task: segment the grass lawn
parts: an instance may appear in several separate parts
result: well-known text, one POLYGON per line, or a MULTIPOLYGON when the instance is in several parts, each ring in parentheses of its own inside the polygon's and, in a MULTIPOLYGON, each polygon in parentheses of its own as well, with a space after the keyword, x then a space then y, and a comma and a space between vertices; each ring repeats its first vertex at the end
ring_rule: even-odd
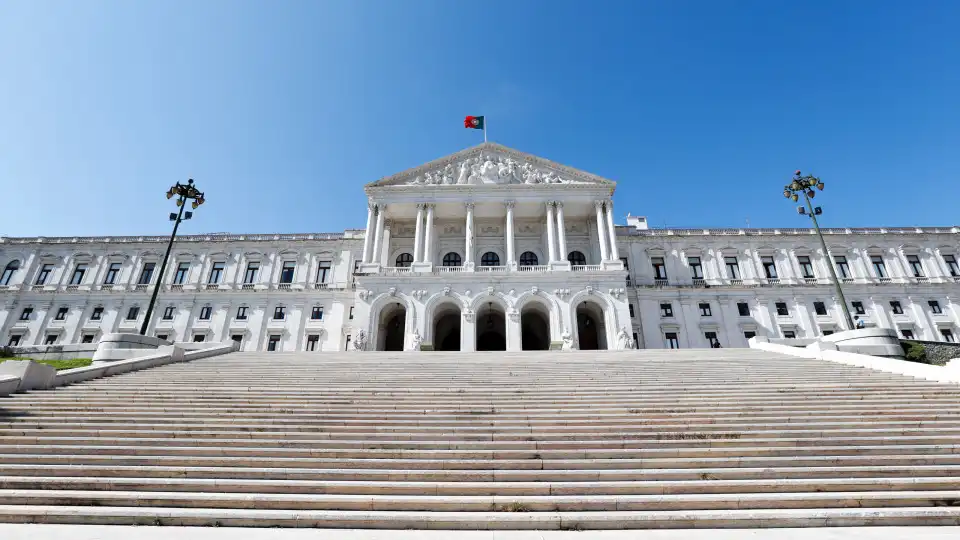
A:
MULTIPOLYGON (((92 359, 84 358, 77 358, 79 359, 55 360, 34 360, 39 363, 49 365, 58 370, 63 370, 89 366, 92 362, 92 359)), ((28 358, 15 357, 13 358, 0 358, 0 363, 1 363, 7 360, 32 360, 34 359, 28 358)))

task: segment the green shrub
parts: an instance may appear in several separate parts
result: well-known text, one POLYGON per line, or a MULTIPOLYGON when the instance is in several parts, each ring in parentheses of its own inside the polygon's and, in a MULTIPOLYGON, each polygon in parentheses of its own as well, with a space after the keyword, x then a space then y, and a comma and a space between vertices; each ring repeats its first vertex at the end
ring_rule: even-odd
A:
POLYGON ((904 354, 907 361, 923 363, 927 362, 925 348, 923 344, 911 341, 901 341, 901 345, 904 351, 904 354))

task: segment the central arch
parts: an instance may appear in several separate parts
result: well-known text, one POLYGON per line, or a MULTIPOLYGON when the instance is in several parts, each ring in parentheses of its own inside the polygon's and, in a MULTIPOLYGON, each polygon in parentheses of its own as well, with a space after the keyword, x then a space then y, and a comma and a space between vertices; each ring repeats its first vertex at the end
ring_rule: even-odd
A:
POLYGON ((402 351, 404 347, 404 343, 406 320, 406 308, 401 302, 387 304, 380 312, 378 322, 377 343, 376 351, 402 351))
POLYGON ((476 314, 476 351, 506 351, 506 320, 505 313, 502 306, 497 302, 490 301, 482 305, 476 314))
POLYGON ((605 317, 603 307, 596 303, 588 300, 584 300, 577 305, 576 311, 577 335, 578 345, 580 350, 604 350, 608 349, 605 317))
POLYGON ((459 351, 461 348, 461 310, 459 306, 452 302, 445 302, 437 307, 434 312, 432 326, 433 324, 433 340, 434 350, 439 351, 459 351))
POLYGON ((539 301, 526 302, 520 313, 521 341, 521 346, 522 350, 549 350, 551 341, 550 326, 550 316, 548 308, 539 301))

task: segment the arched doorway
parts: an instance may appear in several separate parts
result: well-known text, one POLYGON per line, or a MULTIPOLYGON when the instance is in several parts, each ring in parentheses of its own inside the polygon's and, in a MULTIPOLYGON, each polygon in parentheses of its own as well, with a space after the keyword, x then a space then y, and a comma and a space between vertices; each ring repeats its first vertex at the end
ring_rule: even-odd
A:
POLYGON ((452 303, 445 303, 438 307, 434 313, 433 330, 433 342, 434 350, 439 351, 459 351, 461 344, 461 312, 460 307, 452 303))
POLYGON ((521 340, 522 350, 549 350, 551 339, 549 325, 549 311, 542 303, 535 301, 530 301, 522 308, 520 317, 521 329, 521 340))
POLYGON ((498 303, 488 302, 477 311, 476 318, 476 351, 506 351, 506 326, 505 313, 498 303))
POLYGON ((406 308, 402 303, 396 302, 387 305, 381 310, 378 323, 377 351, 402 351, 404 348, 405 326, 406 320, 406 308))
POLYGON ((605 322, 603 309, 595 303, 587 301, 583 301, 578 305, 576 313, 577 324, 578 346, 580 350, 605 350, 608 348, 606 334, 605 322))

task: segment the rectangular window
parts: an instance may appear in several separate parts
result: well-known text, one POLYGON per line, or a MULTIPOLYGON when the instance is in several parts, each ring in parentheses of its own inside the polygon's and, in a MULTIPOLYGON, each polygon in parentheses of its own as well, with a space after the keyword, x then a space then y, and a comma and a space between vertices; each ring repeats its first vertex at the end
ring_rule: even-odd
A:
POLYGON ((628 304, 629 314, 630 318, 634 318, 635 316, 635 309, 633 304, 628 304))
POLYGON ((944 255, 943 259, 947 266, 950 276, 955 277, 960 277, 960 266, 957 261, 955 255, 944 255))
POLYGON ((955 342, 954 334, 953 334, 952 330, 944 328, 940 330, 941 335, 944 341, 952 343, 955 342))
POLYGON ((78 285, 82 284, 84 277, 88 267, 87 263, 78 263, 75 267, 75 269, 70 281, 70 285, 78 285))
POLYGON ((231 340, 236 343, 241 345, 242 346, 243 339, 243 335, 241 334, 235 334, 231 336, 231 340))
POLYGON ((900 302, 898 301, 890 301, 890 303, 891 309, 894 314, 902 314, 904 313, 900 302))
POLYGON ((858 301, 854 301, 851 303, 855 313, 857 315, 864 315, 866 314, 865 309, 862 302, 858 301))
POLYGON ((673 332, 668 332, 664 334, 666 347, 670 349, 679 349, 680 347, 679 345, 678 334, 673 332))
POLYGON ((176 284, 182 284, 186 281, 190 267, 190 263, 186 262, 179 263, 174 276, 173 283, 176 284))
POLYGON ((201 320, 208 320, 211 318, 212 308, 211 306, 205 306, 200 309, 199 318, 201 320))
POLYGON ((901 329, 901 334, 904 339, 914 339, 914 335, 911 329, 901 329))
POLYGON ((86 344, 88 344, 93 343, 95 336, 94 334, 84 334, 81 339, 81 343, 86 344))
POLYGON ((815 276, 812 263, 809 256, 798 256, 797 259, 801 270, 801 274, 803 278, 814 278, 815 276))
POLYGON ((737 257, 724 257, 726 267, 729 280, 730 279, 740 279, 739 265, 737 257))
POLYGON ((162 316, 162 320, 173 320, 174 316, 175 307, 173 306, 169 306, 165 308, 162 316))
POLYGON ((104 284, 110 285, 115 284, 119 276, 121 268, 121 263, 117 262, 113 262, 115 263, 110 263, 104 280, 104 284))
POLYGON ((704 336, 708 342, 710 348, 721 348, 721 345, 717 336, 716 332, 709 331, 704 333, 704 336))
POLYGON ((197 342, 197 343, 206 341, 205 340, 205 334, 197 334, 193 336, 193 342, 197 342))
POLYGON ((13 261, 7 265, 4 269, 2 274, 0 274, 0 285, 7 286, 15 273, 19 268, 19 261, 13 261))
POLYGON ((274 320, 281 320, 285 319, 285 307, 283 306, 276 306, 275 309, 273 317, 274 320))
POLYGON ((208 284, 217 284, 221 281, 224 268, 225 264, 224 262, 214 262, 211 268, 209 277, 208 284))
POLYGON ((282 267, 280 277, 280 283, 284 284, 288 284, 293 282, 296 264, 294 261, 284 261, 282 267))
POLYGON ((251 284, 255 283, 260 266, 260 262, 256 261, 249 262, 245 271, 243 284, 251 284))
POLYGON ((823 316, 827 315, 827 311, 825 307, 825 303, 819 301, 814 303, 814 308, 816 315, 823 316))
POLYGON ((660 309, 661 317, 673 317, 673 313, 672 304, 668 303, 660 303, 660 309))
POLYGON ((762 256, 761 260, 765 275, 766 278, 771 279, 776 279, 778 276, 774 259, 772 256, 762 256))
POLYGON ((345 349, 343 350, 349 350, 351 342, 351 335, 347 335, 345 339, 345 349))
POLYGON ((354 318, 354 306, 350 306, 349 312, 349 316, 348 318, 349 320, 353 320, 354 318))
POLYGON ((330 275, 331 261, 320 261, 318 264, 316 283, 327 283, 330 275))
POLYGON ((55 320, 60 321, 61 321, 65 320, 68 312, 68 308, 66 307, 60 307, 57 312, 55 316, 55 320))
POLYGON ((703 279, 703 275, 701 261, 700 257, 688 257, 688 263, 690 267, 693 279, 703 279))
POLYGON ((756 337, 756 332, 752 331, 744 331, 743 335, 746 340, 748 340, 754 337, 756 337))
POLYGON ((832 330, 822 330, 822 335, 824 336, 828 336, 833 334, 835 332, 832 330))
POLYGON ((738 302, 737 304, 738 312, 739 316, 746 317, 750 316, 750 312, 748 303, 744 302, 738 302))
POLYGON ((27 307, 22 310, 19 320, 24 321, 25 321, 29 320, 31 316, 33 311, 33 307, 27 307))
POLYGON ((923 268, 920 260, 917 255, 908 255, 907 260, 911 271, 914 277, 924 277, 923 268))
POLYGON ((247 318, 247 311, 248 307, 246 306, 239 306, 237 312, 236 319, 239 320, 246 320, 247 318))
POLYGON ((635 348, 638 349, 640 348, 639 338, 638 333, 634 332, 632 335, 634 343, 635 348))
POLYGON ((307 336, 306 347, 305 351, 316 351, 319 340, 319 335, 313 334, 307 336))
POLYGON ((127 318, 126 316, 127 320, 136 320, 138 316, 139 312, 139 307, 135 306, 128 308, 127 318))
POLYGON ((53 266, 52 264, 43 264, 38 274, 35 284, 38 285, 44 285, 49 277, 50 273, 52 272, 53 266))
POLYGON ((875 255, 870 257, 874 272, 876 278, 887 278, 884 261, 882 256, 878 255, 875 255))
POLYGON ((652 257, 651 260, 654 272, 655 279, 667 279, 667 275, 665 267, 665 261, 663 257, 652 257))
POLYGON ((281 335, 270 335, 267 346, 267 351, 277 351, 280 341, 281 335))
POLYGON ((11 335, 8 341, 8 346, 13 347, 15 347, 19 345, 21 339, 21 335, 11 335))
POLYGON ((313 306, 311 313, 311 320, 323 320, 323 306, 313 306))
POLYGON ((712 316, 712 312, 711 307, 709 303, 699 303, 699 308, 701 316, 712 316))
POLYGON ((942 314, 942 309, 938 301, 928 301, 928 304, 933 314, 942 314))
POLYGON ((791 330, 784 330, 783 333, 784 338, 789 339, 795 339, 796 335, 795 331, 791 330))
POLYGON ((778 316, 789 316, 789 311, 786 303, 782 302, 776 302, 775 306, 778 316))
POLYGON ((57 341, 57 334, 49 334, 45 337, 44 344, 45 346, 54 345, 57 341))
POLYGON ((624 270, 629 271, 629 267, 628 258, 624 257, 621 257, 620 260, 622 262, 623 268, 624 270))
POLYGON ((95 307, 92 312, 91 315, 90 319, 96 321, 97 321, 101 320, 103 312, 103 308, 101 307, 95 307))
POLYGON ((146 262, 143 266, 138 282, 138 284, 143 285, 150 284, 152 280, 152 275, 154 271, 155 267, 155 263, 151 262, 146 262))
POLYGON ((834 256, 835 267, 839 278, 850 278, 850 271, 847 260, 845 256, 834 256))

